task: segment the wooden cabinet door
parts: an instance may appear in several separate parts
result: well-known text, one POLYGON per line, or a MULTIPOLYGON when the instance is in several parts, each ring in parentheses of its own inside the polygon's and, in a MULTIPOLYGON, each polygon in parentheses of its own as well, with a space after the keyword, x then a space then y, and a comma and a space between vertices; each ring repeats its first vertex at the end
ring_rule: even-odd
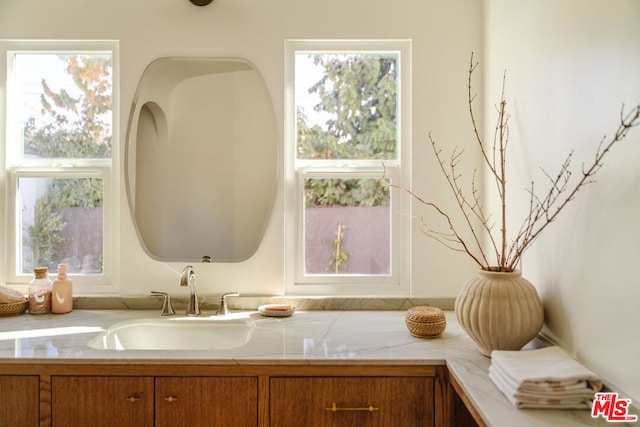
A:
POLYGON ((156 426, 160 427, 165 426, 206 426, 241 427, 256 426, 258 421, 257 400, 257 377, 156 377, 156 426))
POLYGON ((154 377, 135 377, 65 376, 52 376, 52 421, 53 427, 101 427, 136 427, 153 426, 154 418, 154 377))
POLYGON ((39 426, 39 376, 35 375, 24 376, 20 375, 4 375, 0 377, 0 427, 29 426, 39 426))
POLYGON ((270 427, 303 426, 307 427, 324 426, 348 427, 393 426, 403 427, 418 426, 422 427, 434 425, 434 381, 432 377, 348 377, 288 378, 277 377, 270 380, 270 427))

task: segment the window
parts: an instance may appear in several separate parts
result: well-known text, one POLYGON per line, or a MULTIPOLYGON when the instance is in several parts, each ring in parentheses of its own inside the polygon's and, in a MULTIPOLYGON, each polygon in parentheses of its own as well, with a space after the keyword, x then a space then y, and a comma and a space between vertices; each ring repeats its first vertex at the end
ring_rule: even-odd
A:
POLYGON ((117 107, 116 87, 117 83, 117 42, 2 42, 6 56, 6 100, 4 141, 5 151, 5 177, 7 196, 4 217, 5 223, 6 279, 7 283, 27 283, 32 277, 34 267, 46 266, 52 274, 59 263, 66 263, 69 274, 74 275, 74 284, 86 292, 86 286, 110 284, 115 266, 113 249, 116 229, 114 225, 116 197, 112 159, 117 158, 117 107))
POLYGON ((410 41, 385 40, 381 41, 286 41, 286 146, 285 150, 286 212, 286 288, 288 293, 317 294, 364 294, 391 295, 408 294, 409 251, 408 208, 402 204, 402 198, 388 184, 407 186, 409 181, 410 77, 410 41))

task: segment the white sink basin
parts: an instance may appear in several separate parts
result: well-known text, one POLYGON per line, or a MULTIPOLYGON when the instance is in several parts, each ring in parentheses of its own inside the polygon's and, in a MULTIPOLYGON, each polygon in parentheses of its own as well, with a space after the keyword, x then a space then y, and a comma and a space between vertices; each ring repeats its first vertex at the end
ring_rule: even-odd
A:
POLYGON ((242 318, 214 317, 169 317, 124 321, 115 324, 88 343, 89 347, 96 349, 109 350, 225 350, 239 347, 248 343, 253 333, 254 325, 249 319, 242 318))

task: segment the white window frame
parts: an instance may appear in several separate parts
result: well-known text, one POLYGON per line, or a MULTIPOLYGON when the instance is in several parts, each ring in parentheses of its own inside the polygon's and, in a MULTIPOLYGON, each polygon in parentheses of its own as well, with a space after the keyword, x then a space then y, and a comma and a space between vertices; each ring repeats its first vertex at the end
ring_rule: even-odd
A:
MULTIPOLYGON (((90 177, 101 178, 103 183, 103 264, 102 274, 71 274, 74 285, 74 294, 113 294, 118 292, 116 288, 118 267, 117 243, 119 239, 118 213, 119 205, 119 161, 120 157, 119 142, 119 42, 112 40, 74 40, 70 41, 32 40, 0 40, 0 127, 0 162, 3 166, 0 172, 0 191, 4 190, 4 194, 0 194, 0 223, 5 224, 0 229, 0 233, 4 234, 4 245, 0 245, 0 271, 4 272, 6 283, 20 290, 26 290, 26 286, 34 274, 24 274, 17 271, 17 261, 19 246, 17 225, 20 218, 17 190, 17 182, 19 178, 35 177, 42 178, 79 178, 90 177), (15 98, 13 92, 13 58, 16 53, 106 53, 112 54, 112 150, 110 159, 23 159, 15 143, 17 130, 15 129, 10 106, 15 98)), ((49 272, 52 277, 56 272, 49 272)))
POLYGON ((285 148, 284 153, 285 173, 285 290, 288 295, 335 295, 406 296, 410 295, 411 238, 410 233, 410 203, 396 190, 390 189, 391 235, 391 275, 366 275, 350 274, 304 275, 304 179, 322 177, 358 179, 379 179, 384 175, 397 185, 410 188, 411 108, 411 40, 285 40, 285 148), (337 53, 386 53, 391 52, 399 54, 398 121, 398 157, 393 160, 335 160, 310 161, 297 159, 296 146, 295 54, 300 52, 337 53))

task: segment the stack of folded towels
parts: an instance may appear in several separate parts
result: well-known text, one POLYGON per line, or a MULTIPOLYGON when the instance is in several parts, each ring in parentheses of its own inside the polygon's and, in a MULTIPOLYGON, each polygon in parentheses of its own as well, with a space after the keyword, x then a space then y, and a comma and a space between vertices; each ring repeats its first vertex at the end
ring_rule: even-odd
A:
POLYGON ((512 351, 494 350, 491 355, 492 360, 489 372, 489 376, 495 384, 517 408, 579 409, 584 408, 590 408, 596 392, 600 391, 602 387, 602 380, 591 371, 572 358, 557 346, 525 351, 512 351))

